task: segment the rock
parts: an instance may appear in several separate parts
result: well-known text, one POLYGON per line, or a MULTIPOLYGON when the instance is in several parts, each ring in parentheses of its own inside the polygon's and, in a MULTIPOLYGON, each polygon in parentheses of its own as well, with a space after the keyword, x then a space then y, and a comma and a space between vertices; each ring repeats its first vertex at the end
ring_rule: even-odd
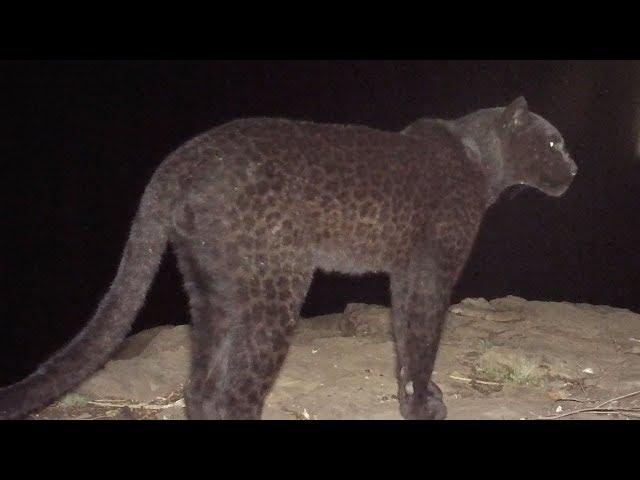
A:
POLYGON ((358 337, 365 336, 371 336, 383 338, 391 338, 392 334, 392 329, 390 311, 388 308, 377 305, 359 304, 348 304, 344 311, 340 324, 340 330, 344 336, 354 336, 358 337))
POLYGON ((133 400, 139 402, 149 402, 159 397, 165 397, 182 389, 188 375, 190 357, 189 326, 182 326, 157 329, 153 332, 143 332, 127 339, 120 351, 120 355, 124 353, 125 359, 115 359, 107 363, 104 368, 79 386, 76 392, 92 399, 104 398, 133 400), (137 356, 130 358, 133 352, 138 352, 137 356))
POLYGON ((483 319, 490 310, 480 309, 473 307, 466 306, 466 305, 459 304, 450 307, 449 311, 454 314, 462 316, 479 318, 483 319))
POLYGON ((510 295, 506 297, 494 299, 490 301, 491 306, 496 310, 501 311, 522 311, 528 301, 520 297, 510 295))
POLYGON ((115 359, 127 359, 134 358, 140 355, 154 338, 161 332, 167 330, 172 330, 173 327, 169 326, 161 326, 142 331, 129 337, 123 342, 121 346, 117 349, 112 358, 115 359))
POLYGON ((343 314, 331 314, 310 318, 301 318, 296 328, 295 334, 292 343, 296 345, 312 343, 313 340, 318 338, 339 337, 343 335, 340 326, 343 318, 343 314))
POLYGON ((474 299, 464 299, 461 303, 451 306, 449 310, 453 314, 462 316, 478 318, 484 320, 499 322, 511 322, 524 320, 525 316, 521 313, 522 307, 520 304, 514 306, 512 302, 495 303, 501 308, 496 308, 493 304, 482 298, 474 299))
POLYGON ((488 312, 484 317, 485 320, 497 322, 512 322, 521 321, 525 319, 525 315, 520 312, 516 311, 496 311, 494 312, 488 312))
POLYGON ((462 300, 461 304, 465 306, 477 309, 494 310, 492 306, 486 299, 482 298, 468 298, 463 300, 462 300))
POLYGON ((619 308, 602 305, 595 305, 583 303, 576 303, 578 304, 573 304, 575 307, 584 309, 590 311, 596 312, 600 314, 606 315, 611 314, 632 314, 634 313, 626 309, 619 308))
MULTIPOLYGON (((191 329, 189 325, 181 325, 179 326, 161 328, 153 338, 147 344, 144 349, 140 352, 139 356, 144 357, 154 357, 161 353, 169 351, 182 351, 189 354, 190 350, 190 340, 191 329)), ((128 343, 134 343, 135 337, 131 337, 128 343)))

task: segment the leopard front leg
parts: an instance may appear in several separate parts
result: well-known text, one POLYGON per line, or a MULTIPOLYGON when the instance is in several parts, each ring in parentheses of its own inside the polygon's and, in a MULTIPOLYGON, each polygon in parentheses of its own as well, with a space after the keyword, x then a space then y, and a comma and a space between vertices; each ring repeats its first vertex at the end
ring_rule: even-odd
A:
POLYGON ((396 372, 398 383, 398 394, 401 414, 406 419, 445 419, 447 412, 440 389, 431 379, 442 328, 449 302, 450 292, 438 278, 438 274, 434 262, 426 258, 412 260, 407 270, 397 271, 391 274, 392 312, 397 361, 396 372))

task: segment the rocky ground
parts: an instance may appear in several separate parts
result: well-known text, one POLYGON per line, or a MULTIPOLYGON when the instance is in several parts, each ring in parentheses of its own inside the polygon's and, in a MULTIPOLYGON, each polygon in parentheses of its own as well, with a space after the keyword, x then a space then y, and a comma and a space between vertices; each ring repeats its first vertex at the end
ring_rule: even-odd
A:
MULTIPOLYGON (((469 299, 451 307, 433 378, 442 389, 449 412, 448 419, 640 419, 640 315, 627 310, 593 305, 531 301, 512 296, 496 300, 469 299)), ((380 306, 351 304, 344 313, 301 320, 294 343, 280 376, 267 401, 263 419, 400 419, 394 374, 394 354, 389 328, 389 310, 380 306)), ((189 353, 189 326, 155 328, 130 337, 107 365, 73 393, 32 417, 38 419, 185 419, 182 389, 187 376, 189 353)))

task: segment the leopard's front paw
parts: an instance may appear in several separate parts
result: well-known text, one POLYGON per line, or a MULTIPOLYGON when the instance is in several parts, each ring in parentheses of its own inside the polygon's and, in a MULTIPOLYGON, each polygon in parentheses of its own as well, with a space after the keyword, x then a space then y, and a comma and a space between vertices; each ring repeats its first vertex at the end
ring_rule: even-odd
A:
POLYGON ((446 418, 447 413, 447 409, 442 399, 442 391, 435 383, 430 381, 427 388, 426 392, 401 392, 405 394, 400 396, 400 411, 402 416, 408 420, 442 420, 446 418))

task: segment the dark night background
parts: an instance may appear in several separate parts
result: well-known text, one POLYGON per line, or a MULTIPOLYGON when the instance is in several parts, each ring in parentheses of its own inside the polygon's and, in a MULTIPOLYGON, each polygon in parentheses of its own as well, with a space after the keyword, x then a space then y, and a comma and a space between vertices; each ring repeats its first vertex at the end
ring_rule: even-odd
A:
MULTIPOLYGON (((640 128, 640 61, 317 61, 89 62, 0 62, 0 136, 3 188, 2 277, 5 285, 0 316, 0 384, 12 382, 30 372, 43 359, 70 339, 88 320, 114 276, 137 202, 153 171, 168 153, 196 134, 234 118, 250 116, 276 116, 336 123, 357 123, 395 131, 419 117, 456 117, 480 108, 505 105, 519 95, 527 97, 531 109, 557 125, 581 171, 565 196, 556 200, 530 189, 510 199, 508 193, 488 212, 467 267, 455 291, 453 302, 469 296, 491 298, 512 294, 531 299, 607 304, 640 312, 640 162, 635 154, 640 128)), ((388 303, 387 279, 382 275, 353 278, 317 274, 302 312, 307 316, 342 311, 347 302, 388 303)), ((188 322, 188 311, 172 255, 167 255, 143 311, 135 322, 134 331, 161 324, 188 322)))

